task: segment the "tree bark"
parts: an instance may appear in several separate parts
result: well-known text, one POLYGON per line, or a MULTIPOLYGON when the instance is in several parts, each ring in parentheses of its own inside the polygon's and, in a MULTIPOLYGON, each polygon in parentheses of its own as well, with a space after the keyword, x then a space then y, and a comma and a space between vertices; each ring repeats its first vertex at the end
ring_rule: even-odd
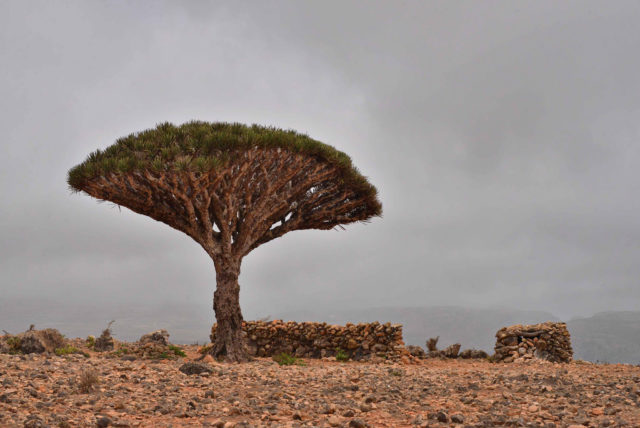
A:
POLYGON ((217 322, 214 345, 210 354, 217 359, 223 359, 230 362, 239 362, 248 361, 249 357, 242 329, 243 318, 239 302, 239 288, 238 278, 240 271, 240 263, 219 260, 215 263, 217 287, 214 293, 213 305, 217 322))

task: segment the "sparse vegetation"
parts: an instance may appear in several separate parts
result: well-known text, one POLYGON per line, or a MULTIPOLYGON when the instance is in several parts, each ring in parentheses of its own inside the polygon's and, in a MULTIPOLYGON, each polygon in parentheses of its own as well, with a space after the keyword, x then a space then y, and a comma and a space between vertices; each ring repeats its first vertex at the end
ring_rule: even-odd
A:
POLYGON ((93 349, 95 345, 96 340, 95 336, 91 335, 89 335, 86 339, 86 344, 88 348, 93 349))
POLYGON ((337 361, 344 362, 348 361, 350 358, 350 357, 345 351, 338 347, 337 349, 336 347, 336 353, 335 357, 337 361))
POLYGON ((427 348, 429 352, 438 352, 437 343, 439 339, 439 336, 438 336, 434 338, 429 338, 426 343, 427 348))
POLYGON ((22 353, 20 349, 22 344, 21 338, 17 336, 11 336, 5 340, 5 343, 9 346, 10 350, 10 354, 17 354, 22 353))
POLYGON ((297 365, 302 366, 306 365, 303 360, 300 359, 285 352, 273 356, 272 359, 281 366, 285 365, 289 366, 290 365, 297 365))
POLYGON ((113 354, 119 357, 120 356, 131 353, 130 352, 130 350, 125 346, 121 346, 123 347, 119 347, 115 352, 114 350, 113 354))
POLYGON ((82 353, 79 349, 70 345, 64 345, 66 346, 55 349, 55 354, 59 356, 67 355, 77 353, 82 353))
POLYGON ((169 348, 169 350, 172 351, 175 356, 184 357, 186 357, 186 353, 179 347, 175 345, 171 345, 170 343, 169 348))
POLYGON ((205 355, 209 353, 213 348, 213 344, 207 344, 209 345, 205 345, 198 349, 198 353, 202 354, 200 355, 205 355))
POLYGON ((91 393, 100 382, 100 379, 96 370, 92 369, 82 371, 78 379, 78 390, 82 393, 91 393))

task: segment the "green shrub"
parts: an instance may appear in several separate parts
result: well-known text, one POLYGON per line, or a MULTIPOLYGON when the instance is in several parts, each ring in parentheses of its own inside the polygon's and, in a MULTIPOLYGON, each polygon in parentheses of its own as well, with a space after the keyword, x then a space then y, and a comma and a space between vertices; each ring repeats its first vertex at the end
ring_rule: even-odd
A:
POLYGON ((301 360, 285 352, 281 353, 273 356, 272 359, 280 365, 282 366, 285 365, 298 365, 302 366, 306 364, 301 360))
POLYGON ((114 352, 112 353, 117 356, 119 356, 118 357, 123 355, 124 354, 129 354, 130 352, 128 348, 126 347, 120 347, 114 352))
POLYGON ((55 354, 59 356, 67 355, 81 352, 79 350, 79 349, 74 347, 70 345, 66 345, 63 347, 61 347, 54 350, 55 354))
POLYGON ((337 361, 344 362, 349 360, 351 358, 350 357, 345 351, 338 347, 337 349, 336 347, 336 353, 335 357, 337 361))
POLYGON ((174 345, 169 345, 169 349, 174 353, 174 355, 181 357, 186 357, 186 353, 179 347, 174 345))
POLYGON ((80 354, 88 358, 91 356, 87 353, 77 348, 70 345, 65 345, 64 347, 58 348, 54 350, 54 353, 59 356, 69 355, 70 354, 80 354))
POLYGON ((93 349, 96 341, 95 336, 91 335, 89 335, 86 340, 86 344, 88 348, 93 349))
POLYGON ((12 354, 21 353, 21 338, 17 336, 13 336, 6 339, 5 343, 9 346, 11 355, 12 354))

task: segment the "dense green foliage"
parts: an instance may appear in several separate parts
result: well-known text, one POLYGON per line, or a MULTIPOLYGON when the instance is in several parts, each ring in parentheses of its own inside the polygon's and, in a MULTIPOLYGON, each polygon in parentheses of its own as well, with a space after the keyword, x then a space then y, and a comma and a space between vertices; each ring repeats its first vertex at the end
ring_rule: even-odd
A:
POLYGON ((279 148, 316 157, 337 166, 342 180, 358 192, 375 197, 376 189, 354 167, 349 156, 328 145, 315 140, 305 135, 293 131, 255 125, 249 126, 237 123, 210 123, 199 121, 192 121, 179 126, 168 123, 159 124, 156 128, 147 130, 118 139, 116 143, 103 150, 97 150, 89 155, 85 161, 71 169, 68 174, 68 183, 73 190, 82 191, 85 183, 93 178, 112 173, 127 173, 139 170, 208 172, 223 167, 245 150, 256 147, 268 149, 279 148))

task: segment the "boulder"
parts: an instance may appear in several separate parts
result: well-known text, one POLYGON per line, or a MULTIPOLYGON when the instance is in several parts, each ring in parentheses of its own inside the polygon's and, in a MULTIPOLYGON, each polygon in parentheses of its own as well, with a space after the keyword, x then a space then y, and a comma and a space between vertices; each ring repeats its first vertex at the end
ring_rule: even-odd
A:
POLYGON ((149 343, 153 343, 165 346, 169 346, 169 334, 166 329, 161 329, 144 335, 139 339, 139 343, 142 344, 149 343))
POLYGON ((208 365, 203 363, 193 362, 189 362, 182 365, 178 370, 187 375, 195 375, 200 374, 204 372, 208 373, 212 373, 213 369, 208 365))
POLYGON ((53 353, 55 349, 63 347, 65 344, 64 338, 58 330, 49 328, 51 329, 37 330, 29 330, 19 335, 20 343, 19 348, 20 352, 27 354, 32 353, 53 353))

